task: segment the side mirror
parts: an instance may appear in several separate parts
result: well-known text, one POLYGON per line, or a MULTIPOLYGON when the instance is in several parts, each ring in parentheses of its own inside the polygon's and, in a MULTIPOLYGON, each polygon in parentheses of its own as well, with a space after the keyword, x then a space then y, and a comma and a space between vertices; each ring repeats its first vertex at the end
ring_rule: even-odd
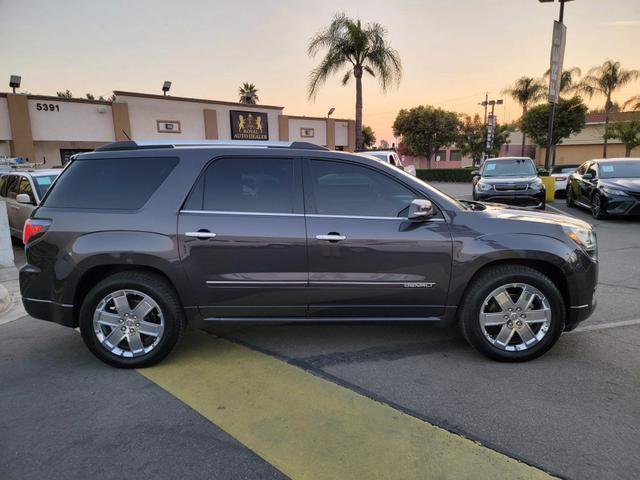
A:
POLYGON ((16 201, 21 204, 33 205, 34 203, 30 196, 27 194, 23 193, 16 195, 16 201))
POLYGON ((471 172, 471 176, 473 177, 480 176, 479 170, 475 170, 471 172))
POLYGON ((433 217, 436 215, 436 210, 433 206, 432 202, 428 200, 422 199, 414 199, 411 203, 409 207, 408 218, 411 221, 423 221, 433 217))
POLYGON ((582 175, 582 179, 588 181, 593 180, 594 177, 593 176, 591 173, 586 173, 582 175))

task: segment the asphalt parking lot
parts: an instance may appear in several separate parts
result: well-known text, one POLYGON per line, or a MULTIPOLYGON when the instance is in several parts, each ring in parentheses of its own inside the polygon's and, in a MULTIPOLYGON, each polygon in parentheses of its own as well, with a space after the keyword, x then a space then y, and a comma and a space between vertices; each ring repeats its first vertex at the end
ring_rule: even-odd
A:
MULTIPOLYGON (((0 479, 51 478, 335 478, 497 478, 542 478, 548 474, 569 479, 636 478, 640 467, 640 367, 640 221, 619 219, 595 222, 601 264, 597 311, 579 330, 566 334, 548 354, 527 364, 501 364, 486 360, 469 348, 456 331, 421 325, 323 325, 231 326, 204 333, 190 331, 178 349, 159 366, 141 371, 119 371, 103 365, 87 351, 76 331, 25 317, 0 326, 0 479)), ((568 209, 558 200, 551 207, 593 223, 588 211, 568 209)), ((469 195, 471 186, 445 184, 438 187, 457 196, 469 195)))

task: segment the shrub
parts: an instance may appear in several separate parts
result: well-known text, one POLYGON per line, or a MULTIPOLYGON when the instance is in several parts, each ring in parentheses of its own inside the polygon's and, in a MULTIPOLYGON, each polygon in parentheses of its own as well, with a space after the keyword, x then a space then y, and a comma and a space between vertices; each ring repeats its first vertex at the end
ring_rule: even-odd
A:
POLYGON ((419 169, 416 173, 418 178, 425 181, 444 182, 472 182, 472 177, 471 172, 475 170, 472 168, 439 168, 437 169, 419 169))

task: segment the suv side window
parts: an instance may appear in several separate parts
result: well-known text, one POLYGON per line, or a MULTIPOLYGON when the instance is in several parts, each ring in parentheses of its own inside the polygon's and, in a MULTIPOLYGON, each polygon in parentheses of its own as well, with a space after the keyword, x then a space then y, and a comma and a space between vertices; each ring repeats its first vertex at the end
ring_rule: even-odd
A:
POLYGON ((198 196, 202 194, 202 209, 208 211, 240 212, 255 213, 296 213, 296 200, 299 190, 296 179, 294 160, 289 158, 221 158, 210 164, 194 189, 191 196, 186 204, 186 209, 191 209, 199 203, 198 196))
POLYGON ((19 182, 21 177, 20 175, 10 175, 7 181, 6 190, 6 197, 11 199, 15 199, 17 195, 18 191, 19 182))
POLYGON ((335 161, 323 160, 311 160, 309 177, 313 194, 313 201, 317 214, 332 215, 357 216, 395 217, 404 216, 411 201, 418 197, 415 193, 390 177, 365 166, 335 161))

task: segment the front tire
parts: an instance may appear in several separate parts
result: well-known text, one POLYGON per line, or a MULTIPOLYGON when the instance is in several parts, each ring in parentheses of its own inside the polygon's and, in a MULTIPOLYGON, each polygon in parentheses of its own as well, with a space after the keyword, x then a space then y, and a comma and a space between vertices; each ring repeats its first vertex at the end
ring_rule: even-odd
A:
POLYGON ((173 288, 163 277, 152 273, 136 271, 126 271, 109 276, 92 288, 83 301, 79 316, 79 324, 82 337, 85 343, 94 355, 107 364, 120 368, 138 368, 154 365, 168 355, 183 334, 185 327, 185 320, 181 305, 173 288))
POLYGON ((606 211, 604 203, 600 194, 599 193, 595 193, 592 198, 591 203, 591 211, 593 218, 598 220, 606 218, 606 211))
POLYGON ((549 350, 557 341, 565 327, 565 305, 564 300, 557 286, 545 275, 537 270, 519 265, 503 265, 488 269, 479 275, 470 285, 463 299, 459 319, 460 328, 464 337, 471 346, 491 359, 507 362, 520 362, 535 359, 549 350))

